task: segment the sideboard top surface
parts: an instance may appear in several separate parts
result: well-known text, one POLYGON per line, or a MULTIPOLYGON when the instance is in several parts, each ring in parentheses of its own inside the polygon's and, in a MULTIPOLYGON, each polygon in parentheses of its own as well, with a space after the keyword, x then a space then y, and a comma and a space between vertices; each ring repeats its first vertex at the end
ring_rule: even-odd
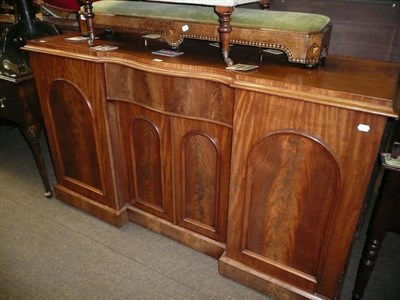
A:
POLYGON ((348 57, 329 55, 324 66, 313 68, 307 68, 301 65, 287 63, 282 57, 271 55, 264 56, 261 64, 259 50, 254 47, 238 46, 233 46, 231 52, 235 63, 247 63, 259 65, 256 71, 246 72, 236 72, 226 70, 218 48, 210 46, 208 42, 203 41, 185 40, 180 50, 185 53, 181 56, 171 58, 151 54, 152 51, 166 47, 166 45, 152 40, 145 47, 143 38, 130 36, 126 39, 108 41, 96 40, 95 45, 105 44, 118 46, 117 50, 106 52, 100 52, 90 49, 86 42, 68 42, 64 39, 71 34, 29 40, 24 49, 30 52, 37 52, 69 58, 81 59, 99 63, 117 63, 150 72, 173 76, 178 76, 216 81, 232 87, 253 91, 294 98, 300 100, 393 117, 398 117, 400 108, 399 87, 400 64, 381 61, 365 60, 348 57))

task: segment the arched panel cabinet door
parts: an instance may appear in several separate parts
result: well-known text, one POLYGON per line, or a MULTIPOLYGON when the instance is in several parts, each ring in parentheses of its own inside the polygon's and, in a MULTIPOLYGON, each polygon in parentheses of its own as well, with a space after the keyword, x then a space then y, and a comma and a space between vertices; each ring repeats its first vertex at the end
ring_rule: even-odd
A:
POLYGON ((119 101, 118 104, 120 123, 119 124, 123 139, 123 145, 125 153, 129 192, 129 203, 133 206, 141 210, 171 222, 173 221, 172 185, 171 174, 171 156, 169 131, 169 117, 165 115, 131 103, 119 101))
POLYGON ((328 242, 330 218, 334 215, 335 205, 340 195, 341 179, 340 167, 330 150, 323 144, 306 132, 294 131, 279 131, 270 134, 253 146, 247 160, 244 212, 243 226, 241 240, 241 251, 243 256, 258 260, 264 264, 264 268, 278 277, 288 276, 297 277, 301 280, 306 280, 313 284, 317 282, 321 268, 321 263, 325 261, 324 252, 328 242))
POLYGON ((127 220, 123 200, 115 186, 114 182, 120 171, 115 168, 112 160, 108 126, 106 120, 106 97, 105 88, 103 83, 104 73, 103 67, 99 64, 71 58, 35 53, 31 53, 31 63, 35 73, 35 79, 44 120, 57 178, 57 184, 55 190, 57 198, 118 226, 122 226, 127 220), (85 75, 81 76, 84 70, 85 75))
POLYGON ((53 137, 55 140, 57 155, 59 157, 58 172, 60 183, 67 186, 82 186, 82 193, 89 197, 91 193, 86 191, 102 195, 103 187, 100 170, 98 149, 96 145, 96 133, 94 127, 94 121, 93 112, 90 103, 74 84, 66 80, 58 79, 53 82, 49 91, 49 95, 48 108, 54 133, 53 137))
POLYGON ((233 132, 231 174, 226 254, 220 258, 219 269, 220 273, 256 288, 278 299, 296 299, 302 296, 315 299, 334 298, 340 287, 341 279, 371 172, 386 120, 367 113, 301 101, 286 97, 239 90, 236 94, 235 113, 233 132), (370 132, 359 131, 360 123, 369 126, 370 132))
POLYGON ((229 176, 231 137, 231 129, 222 125, 181 118, 174 118, 172 123, 173 141, 174 170, 177 176, 174 183, 176 219, 178 225, 224 244, 226 240, 226 232, 229 184, 229 176))

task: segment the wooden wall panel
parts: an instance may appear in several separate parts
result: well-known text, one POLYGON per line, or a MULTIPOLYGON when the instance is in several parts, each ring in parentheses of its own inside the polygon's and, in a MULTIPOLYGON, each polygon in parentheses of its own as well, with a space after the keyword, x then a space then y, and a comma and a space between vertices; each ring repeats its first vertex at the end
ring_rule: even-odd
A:
MULTIPOLYGON (((292 11, 322 14, 330 17, 333 24, 333 28, 330 45, 329 53, 333 54, 372 59, 400 62, 400 44, 399 40, 400 22, 400 1, 357 1, 319 0, 275 0, 270 10, 283 11, 292 11)), ((258 4, 251 4, 246 6, 258 9, 258 4)))

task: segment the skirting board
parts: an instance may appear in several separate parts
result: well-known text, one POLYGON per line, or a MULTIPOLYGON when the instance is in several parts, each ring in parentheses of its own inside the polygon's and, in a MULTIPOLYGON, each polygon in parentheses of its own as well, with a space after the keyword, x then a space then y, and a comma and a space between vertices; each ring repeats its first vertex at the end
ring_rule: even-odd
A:
POLYGON ((129 220, 136 224, 140 225, 174 240, 200 252, 215 258, 218 259, 225 250, 225 244, 218 242, 186 229, 154 216, 129 205, 128 212, 129 220))
POLYGON ((326 298, 308 292, 286 283, 276 278, 267 275, 228 257, 223 253, 219 260, 218 269, 220 274, 261 292, 264 293, 273 299, 282 300, 304 299, 321 300, 326 298))
POLYGON ((125 207, 119 210, 113 209, 83 196, 77 193, 58 184, 54 188, 56 198, 70 205, 82 210, 111 224, 117 227, 121 227, 128 222, 127 208, 125 207))

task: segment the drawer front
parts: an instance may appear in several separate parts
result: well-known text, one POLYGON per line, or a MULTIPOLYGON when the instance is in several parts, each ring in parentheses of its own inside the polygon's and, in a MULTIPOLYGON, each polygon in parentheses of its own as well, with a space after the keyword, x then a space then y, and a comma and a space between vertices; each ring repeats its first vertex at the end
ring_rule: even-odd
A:
POLYGON ((234 94, 233 89, 223 84, 207 80, 200 79, 169 76, 151 73, 123 66, 112 64, 106 64, 106 78, 108 99, 112 100, 127 101, 147 107, 157 111, 178 115, 209 120, 224 123, 231 127, 233 120, 233 104, 234 94))

